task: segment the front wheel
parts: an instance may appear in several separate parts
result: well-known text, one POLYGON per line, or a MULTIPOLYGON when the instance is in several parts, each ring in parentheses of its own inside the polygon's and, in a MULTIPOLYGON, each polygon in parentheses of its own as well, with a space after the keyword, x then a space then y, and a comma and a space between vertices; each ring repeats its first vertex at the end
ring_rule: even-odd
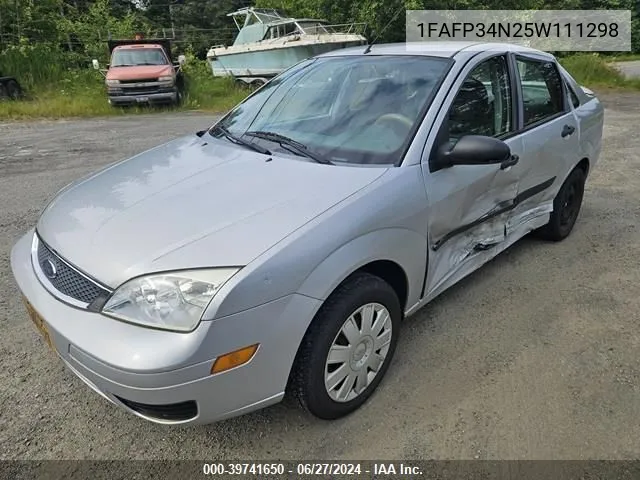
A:
POLYGON ((316 316, 303 340, 294 364, 289 390, 306 410, 321 419, 336 419, 351 413, 362 405, 372 394, 379 384, 388 368, 396 348, 401 318, 401 306, 395 291, 382 278, 366 273, 358 273, 349 278, 327 299, 316 316))
POLYGON ((574 226, 581 208, 584 192, 585 180, 586 180, 584 171, 579 168, 575 168, 569 175, 560 189, 554 200, 552 213, 548 224, 541 228, 538 232, 541 237, 548 240, 559 241, 567 237, 571 232, 574 226))

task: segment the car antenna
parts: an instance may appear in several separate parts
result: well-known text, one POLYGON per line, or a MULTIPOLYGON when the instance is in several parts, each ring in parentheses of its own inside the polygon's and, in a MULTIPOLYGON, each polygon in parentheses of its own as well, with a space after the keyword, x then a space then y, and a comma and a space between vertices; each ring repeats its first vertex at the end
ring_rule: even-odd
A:
POLYGON ((386 30, 396 19, 403 10, 405 10, 405 6, 403 5, 394 15, 391 19, 380 31, 376 36, 372 42, 368 45, 363 53, 363 54, 367 54, 370 53, 372 47, 386 30))

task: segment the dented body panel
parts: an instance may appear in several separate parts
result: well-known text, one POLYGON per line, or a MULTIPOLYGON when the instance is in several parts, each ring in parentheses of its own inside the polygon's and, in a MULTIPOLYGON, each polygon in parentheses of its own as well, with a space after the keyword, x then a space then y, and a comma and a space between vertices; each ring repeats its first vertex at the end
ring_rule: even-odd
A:
MULTIPOLYGON (((519 52, 497 47, 469 56, 468 52, 451 74, 455 79, 448 90, 440 92, 438 112, 430 112, 434 119, 429 128, 422 159, 422 164, 429 207, 428 228, 429 253, 424 297, 407 313, 411 313, 496 256, 525 235, 547 224, 553 211, 553 201, 569 173, 582 161, 587 161, 589 172, 596 163, 600 154, 604 119, 603 106, 594 96, 587 94, 563 68, 556 64, 566 84, 565 111, 554 118, 529 127, 524 124, 522 109, 518 110, 517 130, 503 139, 520 159, 515 165, 503 170, 495 166, 479 165, 454 166, 444 170, 430 171, 429 159, 437 142, 438 128, 444 121, 463 82, 478 64, 497 55, 506 55, 514 65, 516 57, 556 62, 552 56, 538 52, 519 52), (568 88, 576 92, 581 105, 572 105, 568 88), (562 136, 562 130, 568 124, 576 129, 572 135, 562 136)), ((522 85, 512 85, 522 106, 522 85)))

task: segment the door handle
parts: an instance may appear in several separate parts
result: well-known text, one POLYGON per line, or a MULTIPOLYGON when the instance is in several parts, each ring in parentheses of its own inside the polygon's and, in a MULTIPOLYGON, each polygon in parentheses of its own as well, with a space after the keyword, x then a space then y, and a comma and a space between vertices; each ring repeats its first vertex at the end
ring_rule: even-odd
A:
POLYGON ((519 156, 514 154, 515 155, 512 155, 507 159, 503 161, 500 165, 500 170, 504 170, 518 163, 519 159, 519 156))
POLYGON ((561 135, 564 138, 574 133, 575 129, 575 127, 570 125, 564 125, 561 135))

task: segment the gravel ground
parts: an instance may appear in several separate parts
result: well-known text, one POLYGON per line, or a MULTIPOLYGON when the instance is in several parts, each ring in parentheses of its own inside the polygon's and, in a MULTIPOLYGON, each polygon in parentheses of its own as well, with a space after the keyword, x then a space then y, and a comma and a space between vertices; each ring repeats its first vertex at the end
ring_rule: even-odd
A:
POLYGON ((607 93, 603 98, 607 107, 604 150, 599 167, 590 178, 581 215, 571 237, 558 245, 526 238, 407 321, 391 369, 376 395, 358 412, 340 421, 326 422, 310 418, 291 406, 279 405, 257 413, 207 426, 174 428, 148 423, 107 403, 78 380, 47 349, 26 316, 10 272, 8 259, 11 246, 35 221, 40 210, 59 188, 96 168, 211 123, 212 117, 190 114, 91 120, 0 124, 0 346, 0 459, 274 459, 631 459, 639 457, 640 379, 640 298, 638 294, 640 246, 640 137, 637 133, 640 96, 607 93))
POLYGON ((640 61, 627 61, 623 62, 617 62, 613 65, 622 72, 626 77, 631 78, 640 78, 640 61))

